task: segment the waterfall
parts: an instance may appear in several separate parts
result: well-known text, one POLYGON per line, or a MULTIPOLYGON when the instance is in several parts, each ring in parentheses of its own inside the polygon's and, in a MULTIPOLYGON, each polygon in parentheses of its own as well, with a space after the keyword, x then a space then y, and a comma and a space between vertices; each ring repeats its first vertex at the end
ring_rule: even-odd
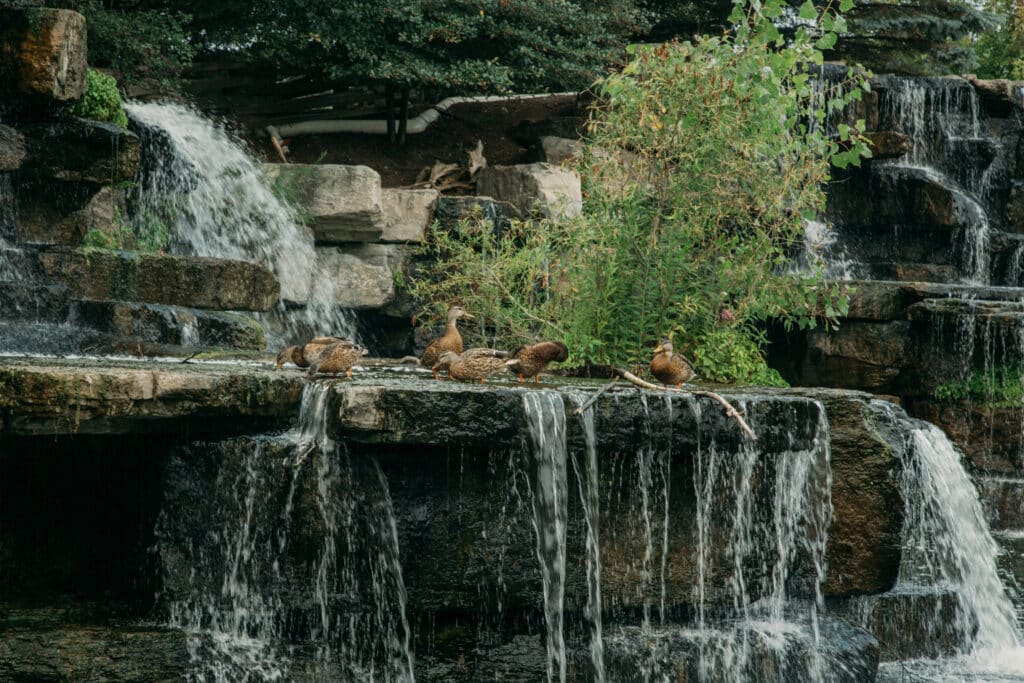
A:
MULTIPOLYGON (((590 662, 594 669, 594 680, 598 683, 605 683, 604 660, 604 638, 601 625, 601 567, 600 506, 601 500, 597 466, 597 432, 594 427, 594 406, 588 406, 580 415, 580 425, 583 429, 584 453, 585 459, 581 468, 576 454, 572 452, 572 465, 579 487, 580 500, 583 506, 583 516, 587 526, 587 602, 584 613, 590 628, 590 662)), ((577 394, 572 397, 576 404, 582 406, 587 397, 577 394)))
POLYGON ((883 665, 884 680, 898 680, 909 671, 936 681, 985 680, 1024 673, 1024 649, 1013 606, 997 573, 996 558, 998 547, 988 528, 976 490, 962 463, 960 454, 941 430, 930 423, 898 417, 890 404, 875 402, 881 412, 905 434, 905 442, 901 453, 903 494, 905 509, 903 554, 895 593, 912 594, 935 588, 951 590, 956 601, 953 619, 937 610, 925 626, 930 633, 949 635, 956 648, 955 656, 930 660, 906 661, 883 665))
POLYGON ((533 391, 524 393, 523 399, 531 450, 535 460, 536 474, 532 489, 533 519, 537 544, 537 555, 541 568, 546 629, 547 665, 547 680, 565 682, 567 666, 563 618, 566 560, 567 484, 567 458, 565 413, 563 399, 557 392, 533 391))
POLYGON ((312 234, 299 224, 296 211, 274 195, 260 167, 224 127, 185 105, 167 103, 127 103, 126 111, 144 130, 146 154, 136 196, 133 222, 140 226, 163 224, 170 234, 172 250, 206 256, 259 262, 269 268, 281 283, 281 299, 276 314, 285 330, 279 335, 262 315, 270 343, 296 342, 309 333, 354 336, 354 327, 345 310, 338 307, 332 275, 318 267, 312 234))
POLYGON ((11 281, 19 279, 15 268, 16 260, 12 260, 11 253, 15 227, 14 212, 14 203, 15 199, 10 173, 0 173, 0 281, 11 281))
POLYGON ((296 427, 283 435, 231 440, 193 446, 170 466, 172 480, 157 524, 156 549, 163 570, 164 588, 158 601, 166 607, 168 625, 185 630, 189 637, 191 681, 227 681, 327 680, 412 682, 414 663, 394 513, 386 480, 375 458, 351 458, 343 445, 332 440, 326 430, 332 394, 326 382, 306 385, 296 427), (207 472, 197 477, 194 467, 211 469, 207 472))

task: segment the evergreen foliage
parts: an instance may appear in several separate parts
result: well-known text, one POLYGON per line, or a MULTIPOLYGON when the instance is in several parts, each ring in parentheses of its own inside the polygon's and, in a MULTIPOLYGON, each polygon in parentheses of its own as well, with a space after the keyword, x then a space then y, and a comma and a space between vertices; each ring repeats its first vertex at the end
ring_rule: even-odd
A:
POLYGON ((818 278, 787 275, 787 255, 801 236, 805 221, 818 215, 824 205, 823 183, 829 179, 829 164, 856 164, 869 153, 860 135, 864 122, 836 122, 836 113, 861 96, 867 82, 855 75, 836 98, 824 103, 814 91, 808 67, 822 62, 822 50, 832 46, 843 21, 831 8, 817 9, 809 1, 800 10, 805 24, 787 41, 771 21, 783 13, 784 3, 776 0, 761 4, 737 2, 732 18, 736 35, 637 49, 629 65, 599 84, 600 103, 592 115, 588 151, 580 167, 585 181, 585 215, 578 220, 517 225, 499 236, 486 221, 469 222, 453 233, 435 229, 429 249, 437 264, 416 275, 410 287, 414 295, 436 303, 435 314, 456 301, 484 320, 485 330, 505 346, 553 336, 567 343, 575 363, 628 365, 646 363, 657 339, 669 333, 679 349, 692 352, 699 374, 713 380, 778 384, 782 380, 764 365, 762 321, 779 317, 788 325, 813 326, 821 313, 830 318, 843 313, 845 298, 818 278))

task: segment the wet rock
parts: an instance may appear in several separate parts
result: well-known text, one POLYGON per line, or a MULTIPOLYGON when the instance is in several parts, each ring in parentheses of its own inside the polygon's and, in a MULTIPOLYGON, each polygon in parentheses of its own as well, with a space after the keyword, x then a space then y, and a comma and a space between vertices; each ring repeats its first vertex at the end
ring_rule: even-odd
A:
POLYGON ((262 330, 255 320, 242 314, 204 311, 179 307, 109 301, 81 301, 74 304, 72 322, 113 337, 121 346, 129 346, 135 342, 210 348, 215 347, 251 350, 262 350, 266 347, 262 330))
POLYGON ((959 616, 959 600, 955 592, 929 587, 892 590, 883 594, 859 598, 842 604, 838 601, 829 603, 829 612, 857 624, 869 632, 878 640, 881 662, 920 658, 936 658, 956 654, 961 638, 957 630, 948 628, 959 616))
POLYGON ((0 319, 28 322, 46 321, 51 322, 64 322, 70 311, 70 296, 67 288, 62 285, 50 285, 19 282, 0 282, 0 319))
POLYGON ((911 226, 915 225, 926 226, 934 230, 950 229, 958 224, 956 197, 953 191, 927 170, 907 167, 879 167, 870 174, 859 173, 830 188, 828 209, 831 218, 846 228, 857 226, 884 226, 887 231, 894 225, 911 226), (871 197, 871 201, 864 201, 864 197, 871 197))
POLYGON ((409 190, 405 189, 383 189, 381 197, 385 221, 380 238, 381 242, 422 243, 425 239, 425 234, 433 219, 435 206, 440 195, 436 190, 428 189, 409 190))
POLYGON ((38 259, 43 277, 65 284, 76 297, 97 300, 111 300, 172 305, 223 310, 268 310, 277 303, 279 287, 277 280, 268 269, 253 263, 206 257, 194 257, 98 250, 88 252, 78 249, 51 248, 40 253, 38 259))
POLYGON ((535 144, 544 137, 557 137, 569 139, 579 139, 583 137, 586 129, 586 117, 558 116, 552 116, 539 121, 527 120, 520 121, 509 132, 509 136, 525 147, 529 147, 535 144))
POLYGON ((909 142, 906 136, 902 133, 895 131, 870 131, 864 134, 871 146, 872 158, 877 159, 896 158, 902 156, 908 152, 910 148, 909 142))
POLYGON ((1012 184, 1007 205, 1007 216, 1009 229, 1017 233, 1024 233, 1024 182, 1017 181, 1012 184))
POLYGON ((491 166, 481 170, 477 177, 477 190, 480 194, 511 203, 525 216, 536 212, 546 218, 558 219, 578 216, 582 211, 582 194, 579 176, 572 171, 544 163, 505 166, 491 166))
POLYGON ((607 632, 605 648, 605 661, 609 680, 627 682, 655 680, 698 681, 729 683, 735 681, 764 682, 811 680, 823 675, 824 680, 854 683, 873 680, 879 661, 878 644, 870 634, 836 619, 820 618, 821 639, 820 670, 810 626, 785 623, 744 624, 740 622, 716 624, 706 632, 680 628, 658 628, 646 631, 636 627, 624 627, 607 632))
POLYGON ((71 10, 42 8, 0 9, 0 45, 9 46, 0 53, 0 91, 33 96, 59 102, 66 102, 80 99, 86 93, 86 22, 83 16, 71 10))
POLYGON ((403 272, 411 256, 411 247, 385 244, 365 244, 342 247, 317 247, 317 259, 322 273, 331 278, 334 286, 338 305, 348 308, 380 308, 392 302, 396 294, 395 281, 397 272, 403 272))
POLYGON ((176 430, 187 424, 194 430, 230 431, 240 427, 268 429, 268 425, 293 420, 298 407, 303 379, 298 373, 275 372, 237 366, 158 364, 127 367, 109 367, 102 363, 79 360, 44 364, 25 361, 9 361, 0 371, 0 435, 73 434, 111 434, 164 432, 176 430))
POLYGON ((968 76, 967 80, 971 83, 977 92, 981 105, 989 116, 1000 118, 1008 118, 1016 108, 1020 106, 1020 98, 1019 91, 1022 86, 1021 82, 1004 79, 979 79, 973 76, 968 76))
POLYGON ((999 552, 996 559, 999 573, 1014 603, 1019 620, 1024 614, 1024 532, 1017 530, 993 532, 993 537, 999 547, 999 552))
POLYGON ((17 628, 3 629, 3 636, 0 640, 0 679, 11 681, 59 682, 64 681, 175 681, 184 679, 189 663, 189 651, 184 632, 167 629, 136 627, 66 626, 40 630, 17 628))
POLYGON ((0 125, 0 173, 18 170, 26 155, 23 137, 14 129, 9 126, 0 125))
POLYGON ((58 181, 23 183, 19 188, 18 214, 17 219, 19 241, 28 243, 79 246, 89 230, 97 230, 106 234, 128 229, 125 222, 128 215, 123 191, 107 186, 96 191, 95 186, 87 183, 66 183, 58 181))
POLYGON ((986 513, 986 518, 991 529, 997 531, 1001 530, 1024 531, 1024 478, 996 477, 984 476, 975 478, 975 482, 986 513))
POLYGON ((451 197, 443 196, 438 199, 434 216, 441 227, 450 230, 458 230, 461 223, 482 220, 490 222, 496 234, 501 235, 509 227, 511 220, 522 218, 519 210, 509 202, 497 201, 489 197, 476 196, 458 197, 451 197))
POLYGON ((53 122, 23 125, 19 129, 25 137, 27 154, 22 170, 31 177, 106 185, 129 181, 134 178, 140 163, 140 140, 134 133, 110 123, 72 117, 53 122))
POLYGON ((907 321, 875 322, 850 321, 831 331, 816 329, 807 334, 807 352, 803 361, 798 382, 802 385, 842 387, 880 393, 899 393, 896 389, 897 380, 911 357, 911 323, 907 321))
POLYGON ((317 241, 328 243, 347 242, 372 242, 380 239, 386 223, 386 217, 382 205, 381 183, 379 174, 368 167, 327 164, 263 164, 268 180, 313 219, 313 228, 317 241))

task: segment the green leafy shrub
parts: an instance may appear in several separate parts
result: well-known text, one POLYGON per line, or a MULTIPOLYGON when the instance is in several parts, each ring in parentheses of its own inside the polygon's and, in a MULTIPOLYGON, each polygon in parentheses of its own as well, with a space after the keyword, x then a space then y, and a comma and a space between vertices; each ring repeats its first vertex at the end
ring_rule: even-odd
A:
POLYGON ((981 34, 975 43, 978 65, 977 74, 983 78, 999 78, 1024 79, 1024 5, 1014 0, 992 0, 987 8, 1002 17, 998 28, 981 34))
POLYGON ((159 216, 151 212, 143 212, 135 216, 130 224, 124 220, 119 209, 115 208, 113 224, 109 230, 90 229, 83 237, 82 245, 87 252, 98 249, 137 251, 147 253, 156 253, 165 250, 169 237, 168 227, 159 216))
POLYGON ((966 379, 950 381, 938 386, 932 394, 936 399, 944 401, 970 400, 979 402, 989 407, 1020 407, 1024 394, 1024 384, 1022 380, 1023 369, 1018 365, 998 365, 986 370, 976 370, 966 379))
POLYGON ((438 317, 447 304, 460 302, 484 321, 484 329, 508 347, 540 337, 556 336, 568 345, 573 363, 645 365, 657 340, 668 333, 679 348, 693 348, 698 372, 716 380, 779 384, 782 380, 765 366, 760 322, 780 318, 788 325, 815 326, 818 315, 840 315, 846 309, 845 295, 816 277, 798 278, 786 275, 789 251, 802 235, 804 223, 824 209, 823 187, 831 165, 858 164, 868 151, 861 137, 864 121, 837 121, 839 112, 862 95, 865 79, 854 72, 842 92, 826 103, 816 96, 807 65, 822 63, 821 50, 832 46, 842 23, 808 3, 800 11, 811 28, 802 28, 788 45, 770 20, 783 12, 781 1, 759 5, 737 4, 732 22, 739 27, 735 36, 638 49, 631 63, 599 84, 600 105, 593 112, 588 143, 580 168, 584 179, 585 214, 576 220, 516 224, 499 236, 484 219, 466 222, 450 233, 435 228, 427 252, 436 261, 413 278, 411 293, 435 304, 438 317))
POLYGON ((85 118, 113 123, 127 129, 128 121, 123 106, 123 102, 117 86, 117 82, 114 78, 93 69, 89 69, 87 75, 87 91, 84 97, 69 109, 72 114, 85 118))

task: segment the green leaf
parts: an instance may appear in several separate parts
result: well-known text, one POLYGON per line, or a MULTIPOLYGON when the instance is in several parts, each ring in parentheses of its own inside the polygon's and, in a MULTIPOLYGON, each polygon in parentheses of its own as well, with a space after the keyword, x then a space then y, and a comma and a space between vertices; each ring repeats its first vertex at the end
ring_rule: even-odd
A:
POLYGON ((829 32, 831 33, 824 33, 814 44, 817 49, 823 51, 832 49, 835 45, 837 41, 837 34, 829 32))
POLYGON ((801 6, 799 10, 799 18, 805 20, 813 20, 817 19, 818 14, 812 0, 806 0, 801 6))
POLYGON ((854 6, 854 0, 840 0, 839 7, 839 11, 844 13, 850 11, 854 6))

